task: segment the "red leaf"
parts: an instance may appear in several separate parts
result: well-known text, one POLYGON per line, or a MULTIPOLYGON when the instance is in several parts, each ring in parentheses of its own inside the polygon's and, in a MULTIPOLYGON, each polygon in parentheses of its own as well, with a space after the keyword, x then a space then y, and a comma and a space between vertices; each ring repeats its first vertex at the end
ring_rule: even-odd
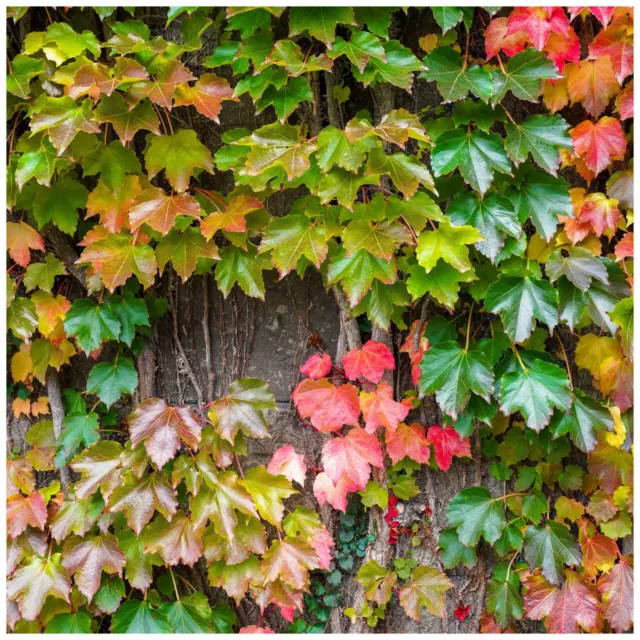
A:
POLYGON ((633 624, 634 592, 633 557, 629 555, 621 558, 619 563, 614 566, 609 573, 603 574, 598 581, 597 586, 603 598, 603 604, 604 616, 614 630, 618 633, 622 633, 628 630, 633 624))
POLYGON ((589 47, 589 58, 594 59, 609 56, 617 80, 622 85, 626 77, 633 73, 633 21, 629 16, 623 15, 615 19, 613 23, 606 29, 598 33, 589 47))
POLYGON ((343 361, 346 377, 350 380, 355 380, 358 378, 363 377, 377 384, 381 379, 386 369, 395 370, 395 364, 393 356, 387 346, 382 343, 370 340, 360 349, 355 349, 350 351, 344 356, 343 361))
POLYGON ((330 533, 323 527, 314 530, 308 542, 317 554, 320 568, 327 571, 330 570, 331 558, 331 549, 334 545, 334 540, 330 533))
POLYGON ((357 388, 350 384, 336 386, 324 378, 319 380, 309 379, 302 381, 293 392, 293 401, 301 417, 309 417, 313 426, 324 434, 339 430, 344 425, 358 426, 360 410, 357 388))
POLYGON ((47 511, 44 498, 38 491, 33 491, 27 498, 21 494, 15 494, 7 498, 7 531, 11 539, 15 538, 23 532, 30 525, 43 531, 47 520, 47 511))
POLYGON ((461 622, 462 622, 467 618, 469 614, 471 609, 470 605, 464 606, 460 603, 453 612, 454 616, 461 622))
POLYGON ((628 84, 616 98, 616 106, 621 120, 625 120, 634 117, 634 88, 633 81, 628 84))
POLYGON ((526 31, 534 46, 539 50, 543 49, 551 33, 557 33, 568 38, 570 25, 567 17, 561 7, 518 7, 513 10, 508 19, 508 27, 505 35, 509 36, 522 30, 526 31))
POLYGON ((596 123, 585 121, 574 128, 571 132, 576 153, 584 160, 587 167, 597 175, 603 170, 607 168, 613 160, 623 160, 627 144, 625 135, 619 120, 611 117, 603 117, 596 123))
POLYGON ((566 62, 578 62, 580 59, 581 50, 579 38, 573 28, 569 26, 568 37, 557 33, 551 33, 543 50, 547 55, 547 57, 555 63, 558 69, 559 73, 562 73, 566 62))
POLYGON ((604 535, 598 534, 592 537, 588 537, 583 540, 581 544, 583 553, 583 565, 588 576, 593 576, 597 575, 598 571, 609 571, 614 564, 618 556, 618 547, 615 541, 604 535))
POLYGON ((378 386, 375 392, 370 393, 364 392, 360 392, 360 405, 365 422, 365 429, 367 433, 374 433, 381 425, 391 432, 395 432, 399 423, 405 419, 409 412, 409 407, 393 400, 393 388, 386 382, 382 382, 378 386))
POLYGON ((273 455, 267 468, 268 473, 275 475, 283 475, 291 481, 295 481, 304 487, 307 469, 304 460, 304 456, 296 453, 292 445, 287 444, 276 451, 273 455))
POLYGON ((599 626, 599 602, 592 586, 584 583, 574 571, 567 571, 564 585, 557 593, 546 620, 547 630, 552 633, 579 633, 581 627, 584 631, 597 631, 599 626))
POLYGON ((276 633, 273 630, 255 625, 240 628, 239 633, 242 634, 272 634, 276 633))
POLYGON ((616 244, 615 251, 616 261, 621 261, 628 257, 633 258, 633 254, 634 236, 633 232, 627 232, 617 245, 616 244))
POLYGON ((486 57, 487 61, 497 55, 501 50, 509 57, 513 56, 523 50, 529 41, 526 31, 522 30, 515 32, 508 36, 506 34, 508 26, 508 18, 504 17, 492 19, 485 32, 485 43, 486 57))
POLYGON ((430 454, 429 442, 426 436, 424 427, 417 423, 410 425, 400 423, 393 434, 388 433, 385 435, 387 452, 394 465, 407 456, 419 463, 424 463, 428 462, 430 454))
POLYGON ((603 193, 592 193, 585 198, 580 215, 580 221, 590 223, 592 230, 598 238, 608 230, 615 231, 618 223, 622 215, 617 206, 617 200, 613 199, 608 199, 603 193))
POLYGON ((541 620, 548 616, 557 598, 559 592, 558 588, 548 582, 542 575, 536 574, 529 575, 524 583, 526 590, 523 601, 524 609, 526 617, 532 620, 541 620))
POLYGON ((616 7, 569 7, 568 10, 572 21, 586 8, 595 17, 600 21, 605 28, 610 21, 616 7))
POLYGON ((435 458, 437 465, 441 470, 446 471, 450 468, 453 456, 462 457, 471 457, 470 444, 468 439, 462 440, 454 428, 449 426, 445 427, 433 426, 429 428, 427 437, 430 443, 434 445, 435 458))
POLYGON ((345 512, 347 505, 347 493, 356 491, 361 488, 344 474, 336 485, 334 484, 325 471, 316 476, 313 489, 315 497, 320 505, 328 502, 334 509, 345 512))
POLYGON ((309 358, 300 368, 300 372, 309 377, 316 379, 324 377, 330 372, 332 364, 330 355, 326 353, 321 354, 317 353, 309 358))
POLYGON ((358 485, 358 489, 364 489, 370 476, 371 465, 383 469, 383 456, 380 443, 375 436, 367 433, 361 428, 354 428, 344 437, 339 437, 331 440, 324 445, 322 453, 322 460, 325 471, 334 484, 338 483, 341 479, 345 475, 358 485))
POLYGON ((411 373, 414 386, 417 386, 420 375, 420 371, 419 364, 429 347, 428 340, 424 336, 426 329, 426 323, 417 320, 412 323, 408 336, 400 349, 400 351, 408 354, 411 362, 411 373), (415 336, 420 326, 420 336, 415 336))

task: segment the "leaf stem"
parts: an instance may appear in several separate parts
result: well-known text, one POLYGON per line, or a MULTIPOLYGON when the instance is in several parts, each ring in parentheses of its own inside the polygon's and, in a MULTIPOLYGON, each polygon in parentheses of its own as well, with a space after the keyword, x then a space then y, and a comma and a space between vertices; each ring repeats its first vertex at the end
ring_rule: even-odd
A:
POLYGON ((566 351, 563 343, 558 332, 556 335, 562 351, 568 375, 570 388, 573 392, 574 387, 573 386, 572 375, 566 351))
POLYGON ((174 574, 171 568, 172 567, 169 567, 169 571, 171 576, 174 587, 174 589, 178 603, 180 600, 180 598, 177 587, 174 574))
POLYGON ((467 326, 466 337, 465 351, 468 351, 470 339, 470 331, 472 316, 473 309, 475 304, 475 300, 471 305, 469 312, 468 322, 467 326))
POLYGON ((240 474, 243 479, 245 478, 244 474, 240 461, 238 454, 234 451, 235 458, 238 469, 240 474))
POLYGON ((470 31, 468 30, 467 29, 466 38, 465 55, 463 63, 462 71, 464 72, 466 70, 468 62, 469 47, 470 39, 470 31))
POLYGON ((513 342, 511 342, 511 344, 512 350, 524 373, 525 372, 527 371, 527 367, 524 364, 518 350, 513 342))

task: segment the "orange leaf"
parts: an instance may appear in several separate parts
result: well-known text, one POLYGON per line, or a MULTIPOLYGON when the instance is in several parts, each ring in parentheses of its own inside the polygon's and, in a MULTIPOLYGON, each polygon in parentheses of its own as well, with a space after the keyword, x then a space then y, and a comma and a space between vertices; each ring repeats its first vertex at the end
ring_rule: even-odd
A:
POLYGON ((487 61, 497 55, 501 50, 509 57, 513 56, 524 49, 529 40, 526 31, 522 30, 515 32, 508 36, 506 34, 508 26, 508 18, 504 17, 500 17, 491 20, 485 32, 485 43, 486 57, 487 61))
POLYGON ((377 384, 381 379, 386 369, 395 370, 395 363, 391 352, 385 344, 370 339, 361 349, 354 349, 345 354, 343 361, 344 369, 346 377, 351 380, 355 380, 361 377, 365 378, 377 384))
POLYGON ((417 423, 409 425, 401 423, 393 434, 387 433, 385 436, 387 452, 394 465, 407 456, 420 464, 428 462, 430 455, 430 451, 429 442, 425 434, 425 430, 423 426, 417 423))
POLYGON ((45 251, 44 239, 33 227, 21 221, 17 223, 7 222, 7 247, 11 258, 19 265, 26 268, 31 261, 30 250, 34 250, 45 251))
POLYGON ((194 198, 187 194, 167 195, 163 189, 153 187, 146 190, 139 195, 136 202, 138 203, 129 210, 129 219, 132 231, 136 231, 144 224, 166 236, 174 226, 178 214, 200 219, 200 206, 194 198))
POLYGON ((358 426, 360 408, 357 389, 351 384, 335 386, 325 378, 315 380, 310 378, 301 382, 295 389, 292 397, 299 414, 303 417, 309 417, 313 426, 324 434, 339 430, 344 425, 358 426))
POLYGON ((584 60, 576 64, 566 65, 565 74, 568 80, 568 95, 572 102, 580 102, 588 113, 594 117, 600 116, 608 106, 610 99, 620 91, 620 87, 614 75, 610 59, 605 57, 594 60, 584 60))
POLYGON ((612 161, 624 159, 627 144, 625 135, 619 120, 611 117, 603 117, 596 123, 589 121, 584 121, 571 131, 576 153, 585 161, 587 167, 597 175, 609 166, 612 161))
POLYGON ((399 423, 405 419, 409 412, 409 407, 406 406, 393 400, 393 388, 386 382, 381 382, 374 393, 360 392, 360 405, 364 419, 366 424, 365 429, 367 433, 373 433, 381 426, 383 426, 392 433, 397 429, 399 423))

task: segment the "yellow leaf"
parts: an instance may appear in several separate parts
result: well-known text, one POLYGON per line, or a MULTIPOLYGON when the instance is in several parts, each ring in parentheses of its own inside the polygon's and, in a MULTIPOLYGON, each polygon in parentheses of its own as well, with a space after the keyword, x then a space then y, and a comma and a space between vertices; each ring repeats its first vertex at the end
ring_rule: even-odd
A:
POLYGON ((575 355, 576 364, 581 368, 589 371, 596 380, 600 381, 601 373, 601 364, 605 359, 610 358, 620 360, 624 357, 621 348, 617 341, 613 338, 605 336, 600 337, 593 334, 587 334, 580 337, 576 348, 575 355))
POLYGON ((16 418, 18 418, 22 415, 29 416, 30 412, 31 403, 28 399, 14 398, 12 405, 13 412, 16 418))
POLYGON ((614 406, 613 407, 609 407, 609 409, 614 421, 614 433, 606 432, 605 435, 605 440, 609 445, 619 449, 626 440, 626 428, 624 423, 621 418, 620 408, 614 406))

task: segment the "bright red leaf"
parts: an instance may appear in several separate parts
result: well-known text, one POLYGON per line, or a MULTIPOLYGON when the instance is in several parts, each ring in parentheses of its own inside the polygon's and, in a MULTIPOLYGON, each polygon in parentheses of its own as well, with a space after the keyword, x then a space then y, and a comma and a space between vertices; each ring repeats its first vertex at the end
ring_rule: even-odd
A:
POLYGON ((459 457, 471 457, 470 444, 469 438, 462 440, 454 428, 450 426, 445 427, 433 426, 429 428, 427 436, 429 441, 434 446, 435 459, 439 468, 444 471, 448 470, 454 456, 459 457))
POLYGON ((354 349, 345 354, 343 361, 345 374, 349 380, 354 380, 363 377, 377 384, 383 376, 386 369, 395 370, 395 364, 393 355, 385 344, 370 339, 361 349, 354 349))
POLYGON ((365 429, 367 433, 374 433, 380 426, 384 426, 388 430, 393 433, 396 429, 399 423, 405 419, 409 412, 409 407, 393 400, 393 388, 386 382, 381 382, 375 391, 370 393, 364 391, 360 393, 360 404, 365 423, 365 429))
POLYGON ((301 382, 295 389, 292 397, 299 414, 303 417, 308 417, 315 428, 324 433, 328 433, 339 430, 343 425, 357 426, 359 421, 360 409, 357 389, 351 384, 336 386, 326 379, 315 380, 310 378, 301 382))
POLYGON ((587 167, 597 175, 609 166, 613 160, 622 160, 625 154, 627 143, 625 135, 619 120, 611 117, 603 117, 596 124, 588 120, 583 122, 573 129, 571 133, 576 153, 584 160, 587 167))
POLYGON ((311 356, 300 368, 300 372, 309 377, 316 379, 324 377, 330 372, 332 364, 330 355, 326 353, 321 354, 317 353, 311 356))
POLYGON ((569 20, 561 7, 516 7, 509 16, 507 29, 505 35, 509 36, 522 30, 526 32, 535 47, 540 50, 545 46, 551 33, 557 33, 565 37, 569 37, 569 20))

